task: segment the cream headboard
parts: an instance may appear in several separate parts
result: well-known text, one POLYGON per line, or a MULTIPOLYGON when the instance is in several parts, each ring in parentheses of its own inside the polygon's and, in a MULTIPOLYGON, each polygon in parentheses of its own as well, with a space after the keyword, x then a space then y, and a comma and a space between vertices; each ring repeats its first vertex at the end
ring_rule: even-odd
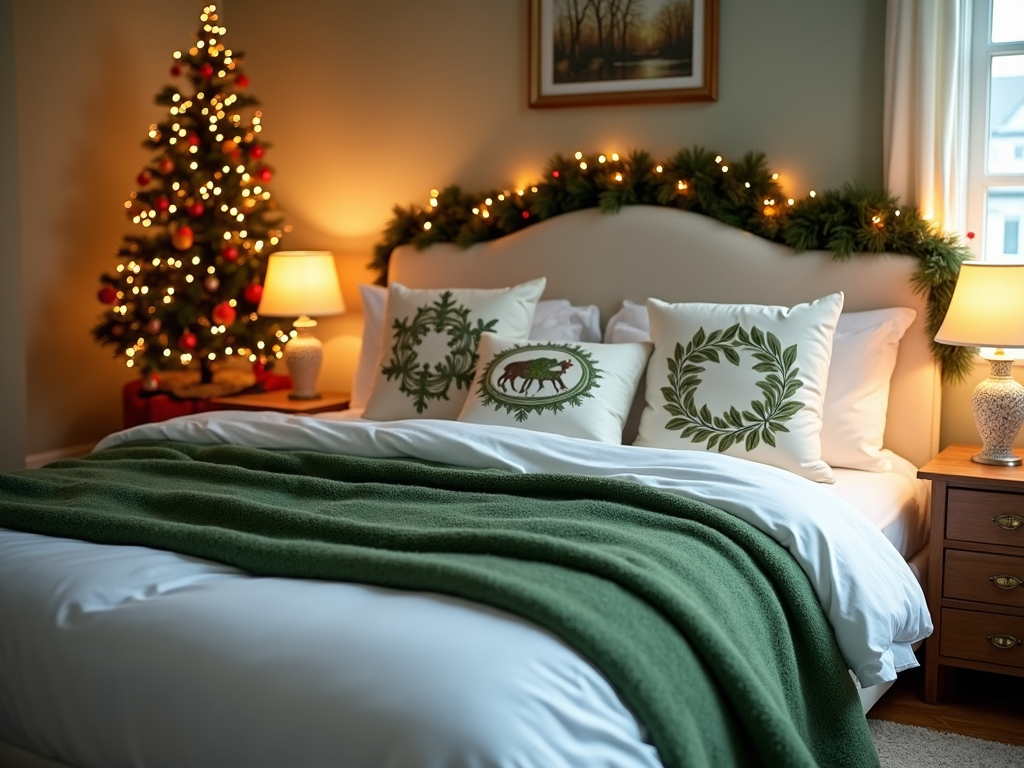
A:
POLYGON ((590 209, 559 216, 511 235, 463 250, 452 244, 437 244, 420 252, 410 245, 396 249, 390 262, 389 279, 413 287, 502 287, 544 275, 548 279, 544 298, 567 298, 578 304, 597 304, 605 322, 625 298, 640 302, 651 296, 668 301, 694 301, 788 305, 809 301, 841 289, 845 294, 844 312, 900 306, 916 309, 919 315, 902 341, 891 388, 885 446, 920 466, 938 452, 940 389, 938 368, 931 358, 923 328, 925 300, 911 291, 909 280, 917 260, 899 255, 859 256, 839 263, 826 251, 794 254, 792 250, 701 215, 659 207, 631 206, 614 215, 590 209))

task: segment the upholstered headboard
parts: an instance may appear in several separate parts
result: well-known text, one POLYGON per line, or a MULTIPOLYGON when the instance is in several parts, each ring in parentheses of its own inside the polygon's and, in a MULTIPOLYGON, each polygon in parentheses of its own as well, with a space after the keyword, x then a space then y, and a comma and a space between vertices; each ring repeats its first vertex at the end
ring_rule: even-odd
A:
POLYGON ((578 304, 597 304, 605 321, 626 298, 640 303, 650 296, 665 300, 792 305, 841 290, 845 293, 845 312, 900 306, 916 309, 919 315, 902 340, 891 387, 885 445, 920 466, 938 451, 940 399, 939 373, 924 333, 925 301, 910 289, 909 279, 917 263, 913 258, 893 255, 863 256, 837 263, 828 252, 795 253, 790 249, 697 214, 657 207, 633 206, 613 215, 590 209, 556 217, 509 236, 463 249, 451 244, 438 244, 420 252, 409 245, 396 249, 390 262, 389 279, 414 287, 501 287, 544 275, 548 279, 545 298, 567 298, 578 304))

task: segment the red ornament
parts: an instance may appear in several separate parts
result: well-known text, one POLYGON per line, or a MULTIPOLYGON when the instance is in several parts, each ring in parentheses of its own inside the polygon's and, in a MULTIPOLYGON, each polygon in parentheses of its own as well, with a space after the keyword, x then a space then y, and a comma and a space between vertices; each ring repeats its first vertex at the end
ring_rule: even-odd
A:
POLYGON ((269 182, 272 178, 273 175, 271 170, 267 167, 263 167, 258 171, 257 176, 262 182, 269 182))
POLYGON ((559 178, 560 176, 560 172, 557 170, 556 170, 552 172, 552 176, 555 178, 559 178))
POLYGON ((972 239, 971 240, 975 239, 975 232, 971 231, 968 231, 966 235, 968 239, 972 239))
POLYGON ((171 236, 172 245, 178 250, 183 251, 187 250, 192 247, 194 240, 194 234, 192 228, 186 225, 178 228, 171 236))
POLYGON ((170 175, 174 171, 175 167, 174 162, 170 158, 164 157, 159 161, 158 166, 159 172, 163 175, 170 175))
POLYGON ((251 158, 258 159, 262 158, 264 154, 264 147, 258 144, 254 144, 249 147, 248 153, 251 158))
POLYGON ((208 62, 204 62, 199 68, 198 72, 201 77, 205 79, 208 79, 213 76, 214 70, 213 66, 208 62))
POLYGON ((172 77, 177 77, 181 75, 181 68, 178 64, 174 64, 170 69, 170 73, 172 77))
POLYGON ((165 196, 161 194, 154 202, 154 206, 157 210, 161 212, 165 212, 169 209, 170 203, 169 199, 165 196))
POLYGON ((179 348, 185 351, 192 351, 197 345, 197 338, 194 333, 187 331, 179 337, 179 348))
POLYGON ((239 73, 236 78, 235 82, 238 88, 246 88, 249 84, 249 78, 245 74, 239 73))
POLYGON ((188 210, 190 215, 195 218, 202 216, 205 211, 205 208, 202 203, 196 202, 189 206, 188 210))
POLYGON ((97 298, 102 304, 109 305, 113 304, 117 299, 117 293, 115 289, 109 286, 105 286, 98 291, 97 298))
POLYGON ((233 261, 237 258, 239 254, 238 250, 235 246, 231 245, 227 245, 222 248, 221 254, 224 259, 228 261, 233 261))
POLYGON ((214 322, 218 325, 228 326, 232 324, 236 317, 236 310, 227 302, 221 302, 214 307, 211 316, 214 322))
POLYGON ((144 330, 147 334, 154 335, 159 334, 162 326, 161 320, 157 318, 153 318, 144 326, 144 330))
POLYGON ((193 133, 189 133, 187 137, 188 144, 191 146, 195 146, 199 144, 200 140, 197 134, 193 133))
POLYGON ((525 211, 522 211, 522 218, 525 219, 529 219, 530 217, 530 213, 531 212, 523 210, 525 211))
POLYGON ((151 182, 152 177, 149 171, 144 169, 145 170, 141 171, 137 177, 137 182, 139 186, 146 186, 151 182))
POLYGON ((253 283, 246 286, 243 290, 243 297, 247 303, 254 305, 258 305, 262 297, 263 290, 263 286, 257 283, 253 283))

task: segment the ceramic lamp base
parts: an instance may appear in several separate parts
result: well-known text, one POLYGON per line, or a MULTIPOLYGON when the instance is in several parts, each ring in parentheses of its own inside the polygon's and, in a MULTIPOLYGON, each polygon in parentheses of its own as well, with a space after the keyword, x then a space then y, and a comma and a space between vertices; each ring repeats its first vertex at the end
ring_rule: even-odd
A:
POLYGON ((322 343, 313 335, 312 330, 316 325, 316 321, 301 316, 294 324, 297 334, 285 346, 284 359, 292 379, 293 388, 288 398, 296 400, 311 400, 318 399, 322 396, 316 391, 316 384, 322 360, 322 343))
POLYGON ((1003 466, 1021 466, 1022 458, 1013 454, 1013 443, 1024 421, 1024 387, 1013 379, 1011 373, 1012 360, 991 360, 991 375, 977 386, 971 398, 976 424, 983 441, 983 451, 971 457, 974 462, 988 465, 1003 466))

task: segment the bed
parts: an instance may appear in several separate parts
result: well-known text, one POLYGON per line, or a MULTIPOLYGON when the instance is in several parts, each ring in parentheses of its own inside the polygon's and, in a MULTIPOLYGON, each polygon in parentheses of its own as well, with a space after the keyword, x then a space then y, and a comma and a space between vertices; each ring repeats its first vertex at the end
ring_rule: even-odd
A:
POLYGON ((415 289, 505 287, 544 277, 544 296, 597 307, 606 321, 628 300, 794 305, 842 290, 844 314, 903 307, 917 312, 900 340, 884 427, 886 472, 835 468, 834 483, 814 482, 779 468, 723 454, 603 443, 506 426, 424 418, 375 421, 356 411, 309 417, 217 411, 138 427, 105 438, 91 458, 4 476, 0 494, 0 763, 20 766, 223 765, 511 766, 812 765, 870 764, 874 757, 862 716, 900 670, 916 665, 912 650, 932 629, 919 582, 926 578, 927 489, 913 471, 936 452, 939 380, 922 328, 923 301, 908 288, 913 261, 889 255, 836 262, 823 253, 799 254, 694 214, 637 206, 613 216, 582 210, 466 250, 444 245, 395 251, 388 279, 415 289), (280 519, 315 510, 342 479, 368 510, 327 532, 315 516, 282 533, 280 519), (549 540, 570 528, 597 550, 549 540), (55 500, 61 527, 48 530, 40 509, 55 500), (148 505, 154 517, 141 522, 122 516, 122 509, 148 505), (234 534, 230 518, 259 521, 245 536, 234 534), (395 497, 391 481, 417 488, 411 497, 395 497), (82 489, 92 480, 107 489, 102 498, 82 489), (195 527, 217 529, 210 540, 196 539, 195 527))

